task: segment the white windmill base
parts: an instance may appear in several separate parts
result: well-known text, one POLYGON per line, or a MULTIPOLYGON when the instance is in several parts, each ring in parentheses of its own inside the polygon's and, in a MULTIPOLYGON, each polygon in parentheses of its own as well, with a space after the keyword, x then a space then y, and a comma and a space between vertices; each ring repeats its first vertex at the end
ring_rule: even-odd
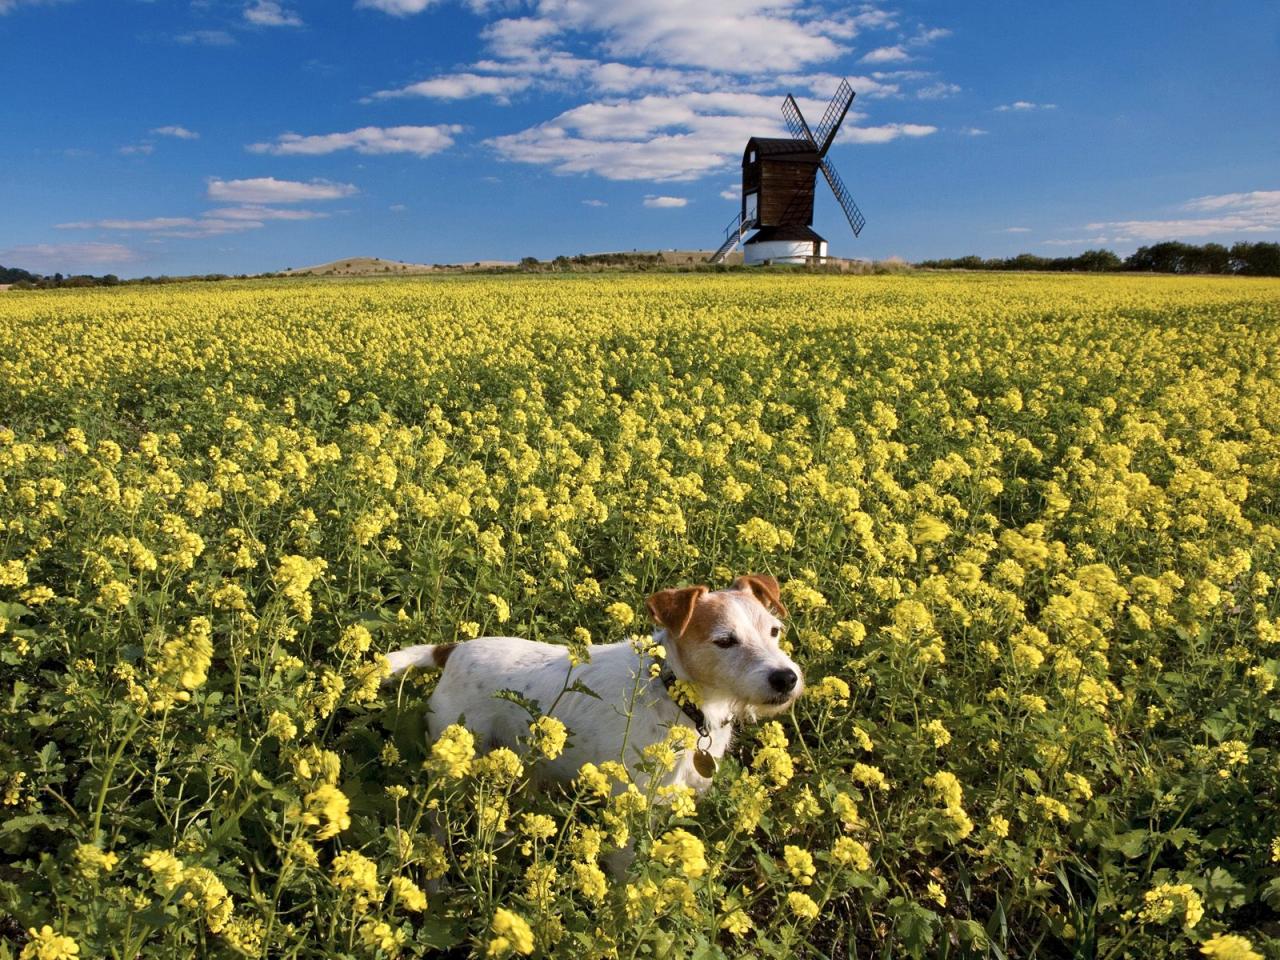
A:
POLYGON ((828 246, 826 241, 820 238, 816 240, 781 240, 747 241, 743 247, 745 265, 759 265, 767 263, 806 264, 816 259, 822 262, 827 256, 828 246))

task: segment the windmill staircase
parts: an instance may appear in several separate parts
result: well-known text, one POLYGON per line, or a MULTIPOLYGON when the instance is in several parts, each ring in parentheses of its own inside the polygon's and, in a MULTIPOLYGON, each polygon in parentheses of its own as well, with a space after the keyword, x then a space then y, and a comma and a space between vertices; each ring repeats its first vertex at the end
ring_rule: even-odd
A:
POLYGON ((730 222, 725 231, 725 238, 721 245, 711 256, 708 262, 712 264, 721 264, 728 255, 739 243, 744 233, 756 227, 756 219, 743 220, 741 213, 737 213, 730 222))

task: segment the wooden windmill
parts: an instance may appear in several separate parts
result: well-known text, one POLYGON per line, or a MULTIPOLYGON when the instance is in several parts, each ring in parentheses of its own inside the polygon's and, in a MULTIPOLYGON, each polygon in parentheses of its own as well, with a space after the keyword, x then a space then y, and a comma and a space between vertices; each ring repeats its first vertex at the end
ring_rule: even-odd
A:
POLYGON ((827 155, 856 94, 844 79, 814 130, 810 129, 792 95, 788 94, 781 109, 792 138, 750 138, 747 143, 742 160, 742 201, 740 211, 727 228, 724 241, 710 260, 719 264, 750 230, 758 231, 743 243, 745 264, 772 262, 801 263, 827 255, 827 242, 812 229, 816 178, 820 169, 857 237, 866 221, 827 155))

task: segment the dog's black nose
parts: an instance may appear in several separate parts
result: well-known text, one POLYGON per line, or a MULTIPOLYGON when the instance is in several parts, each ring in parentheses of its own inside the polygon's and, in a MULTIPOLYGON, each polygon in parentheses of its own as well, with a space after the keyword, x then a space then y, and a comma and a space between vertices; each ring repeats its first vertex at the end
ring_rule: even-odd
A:
POLYGON ((768 678, 771 687, 780 693, 788 693, 794 689, 797 683, 798 677, 795 671, 789 668, 783 668, 771 672, 768 678))

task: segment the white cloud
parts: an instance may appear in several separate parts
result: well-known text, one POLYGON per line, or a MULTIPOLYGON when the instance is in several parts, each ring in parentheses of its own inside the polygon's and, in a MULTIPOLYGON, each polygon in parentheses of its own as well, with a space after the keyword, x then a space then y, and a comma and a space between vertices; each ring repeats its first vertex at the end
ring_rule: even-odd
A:
POLYGON ((599 208, 608 206, 607 202, 596 199, 585 199, 580 202, 584 205, 595 208, 599 208))
POLYGON ((848 127, 842 128, 836 142, 848 142, 866 144, 886 143, 901 137, 918 138, 930 135, 937 132, 937 126, 906 123, 891 123, 870 127, 848 127))
POLYGON ((530 52, 542 41, 560 32, 560 26, 551 20, 528 17, 499 19, 482 30, 481 36, 495 56, 516 60, 526 59, 530 52))
POLYGON ((1280 215, 1280 190, 1272 191, 1253 191, 1245 193, 1235 193, 1200 197, 1187 202, 1183 208, 1192 211, 1216 211, 1226 209, 1235 209, 1245 211, 1258 211, 1272 216, 1280 215))
POLYGON ((908 61, 910 56, 902 45, 892 45, 877 48, 866 54, 861 58, 861 62, 871 64, 878 64, 908 61))
POLYGON ((302 26, 303 22, 297 14, 284 8, 281 3, 271 0, 256 0, 244 8, 243 14, 245 21, 258 26, 286 26, 291 27, 302 26))
POLYGON ((1198 238, 1226 234, 1253 233, 1266 233, 1280 231, 1280 216, 1267 221, 1245 216, 1230 216, 1215 218, 1198 218, 1159 220, 1137 220, 1093 223, 1086 225, 1086 229, 1115 231, 1117 241, 1155 241, 1198 238))
POLYGON ((1242 235, 1280 233, 1280 190, 1272 190, 1202 196, 1185 202, 1178 209, 1191 213, 1206 213, 1214 216, 1124 220, 1089 223, 1083 229, 1108 234, 1083 240, 1070 239, 1045 241, 1057 245, 1104 242, 1119 243, 1147 243, 1171 240, 1186 240, 1220 236, 1229 237, 1242 235))
POLYGON ((407 211, 408 209, 407 205, 400 203, 390 205, 388 209, 393 212, 397 212, 398 213, 407 211))
POLYGON ((0 15, 6 14, 22 6, 41 6, 52 5, 56 3, 65 2, 65 0, 0 0, 0 15))
POLYGON ((236 44, 236 40, 227 30, 207 30, 198 30, 178 35, 174 38, 178 43, 190 45, 221 46, 228 46, 236 44))
POLYGON ((567 29, 600 31, 605 37, 604 49, 614 57, 638 57, 670 65, 700 67, 732 73, 752 73, 765 56, 771 70, 792 70, 806 64, 830 60, 843 51, 813 18, 805 18, 805 8, 787 0, 651 0, 645 3, 618 3, 613 0, 544 0, 541 8, 556 22, 567 29))
POLYGON ((529 87, 533 81, 532 77, 520 76, 502 76, 484 75, 471 72, 460 72, 435 77, 399 88, 380 91, 372 95, 372 99, 385 99, 412 96, 417 96, 445 100, 455 100, 483 96, 490 96, 505 101, 509 95, 529 87))
POLYGON ((453 136, 463 130, 462 126, 450 124, 428 126, 366 127, 343 133, 307 136, 291 133, 281 134, 274 143, 256 143, 246 147, 250 152, 277 155, 323 155, 349 149, 366 155, 400 153, 410 153, 422 157, 428 157, 453 145, 453 136))
POLYGON ((394 16, 405 16, 420 13, 432 4, 435 0, 357 0, 356 7, 375 9, 394 16))
MULTIPOLYGON (((752 135, 786 136, 777 96, 738 92, 646 96, 630 100, 587 103, 571 109, 546 122, 517 133, 493 138, 487 142, 508 160, 550 166, 558 173, 593 173, 611 180, 681 181, 697 179, 739 160, 743 142, 752 135)), ((800 99, 801 110, 819 116, 826 102, 800 99)), ((855 121, 863 115, 850 114, 855 121)))
MULTIPOLYGON (((884 26, 883 14, 869 10, 855 17, 833 17, 793 0, 650 0, 644 3, 620 3, 615 0, 538 0, 535 16, 500 21, 485 32, 497 56, 515 57, 536 42, 563 31, 587 32, 601 36, 601 48, 612 58, 637 58, 665 65, 705 68, 744 75, 758 70, 763 55, 772 69, 786 70, 835 58, 843 49, 831 37, 847 38, 866 26, 884 26)), ((418 13, 430 6, 433 0, 358 0, 357 6, 370 7, 400 16, 418 13)))
POLYGON ((1044 245, 1055 246, 1068 246, 1097 245, 1119 242, 1123 242, 1123 238, 1111 238, 1104 236, 1094 236, 1096 237, 1068 239, 1056 239, 1046 240, 1042 242, 1044 245))
POLYGON ((337 199, 353 195, 358 192, 356 186, 317 179, 307 182, 280 180, 273 177, 227 180, 212 178, 208 181, 207 194, 209 198, 221 202, 254 204, 273 203, 289 203, 337 199))
POLYGON ((329 215, 320 212, 296 209, 283 209, 254 205, 215 208, 197 217, 156 217, 144 219, 104 219, 56 224, 57 229, 94 229, 144 232, 159 237, 192 238, 215 236, 264 228, 267 221, 296 221, 322 218, 329 215))
POLYGON ((1026 233, 1031 232, 1031 228, 1020 226, 1012 226, 1004 229, 1002 232, 1014 234, 1026 233))
POLYGON ((952 31, 946 28, 921 28, 920 32, 909 42, 914 46, 926 46, 940 39, 950 36, 952 31))
POLYGON ((960 93, 962 89, 959 85, 940 81, 917 89, 915 94, 918 99, 941 99, 953 96, 960 93))
POLYGON ((972 126, 960 128, 959 132, 963 135, 968 136, 982 136, 986 135, 990 132, 985 129, 972 126))
MULTIPOLYGON (((895 15, 866 4, 850 14, 805 0, 648 0, 643 4, 598 0, 531 0, 523 6, 509 0, 464 0, 476 13, 521 11, 490 23, 480 33, 490 55, 450 72, 374 93, 367 101, 418 96, 446 101, 485 97, 504 104, 521 91, 536 90, 589 100, 544 122, 486 140, 504 159, 549 167, 561 174, 592 173, 614 180, 680 181, 697 179, 737 161, 742 142, 751 135, 787 135, 778 109, 787 91, 799 96, 803 111, 817 121, 842 76, 812 68, 849 52, 842 42, 870 31, 896 29, 895 15)), ((903 71, 893 76, 876 74, 849 78, 862 102, 902 96, 904 82, 921 89, 909 92, 923 99, 947 97, 960 89, 929 72, 903 71)), ((841 142, 879 142, 934 133, 937 128, 924 124, 885 123, 854 129, 867 115, 857 110, 846 117, 850 130, 841 142)), ((401 15, 420 12, 430 5, 424 0, 359 0, 359 4, 401 15)), ((923 27, 897 46, 902 54, 946 36, 947 30, 923 27)))
POLYGON ((199 139, 200 134, 179 125, 170 125, 154 128, 150 132, 157 135, 173 137, 178 139, 189 140, 199 139))
POLYGON ((127 145, 118 148, 117 152, 122 155, 150 155, 154 150, 154 144, 146 142, 127 145))
POLYGON ((671 196, 661 196, 649 195, 644 198, 643 205, 649 208, 678 208, 685 207, 689 202, 687 198, 671 196))
POLYGON ((993 108, 998 112, 1028 112, 1038 110, 1052 110, 1057 108, 1057 104, 1049 103, 1040 104, 1024 100, 1018 100, 1008 104, 1003 104, 993 108))
POLYGON ((129 230, 152 231, 194 225, 197 221, 192 218, 174 218, 158 217, 143 220, 109 219, 90 221, 80 221, 56 224, 56 229, 86 229, 97 228, 115 230, 129 230))
POLYGON ((137 251, 118 243, 86 242, 82 243, 50 244, 46 243, 13 246, 0 250, 0 262, 41 273, 65 272, 70 273, 128 264, 139 261, 142 257, 137 251))
POLYGON ((330 214, 302 209, 286 209, 267 207, 259 205, 243 205, 241 206, 219 208, 207 211, 204 217, 225 220, 261 220, 296 221, 326 218, 330 214))
POLYGON ((740 188, 733 187, 720 191, 719 196, 724 199, 727 200, 737 201, 741 199, 741 192, 740 188))
POLYGON ((900 94, 901 88, 898 83, 886 83, 874 76, 846 76, 822 72, 807 74, 783 74, 770 81, 763 82, 752 88, 760 92, 782 90, 795 93, 797 88, 807 90, 812 97, 824 101, 832 95, 842 80, 847 80, 856 92, 857 102, 894 97, 900 94))

